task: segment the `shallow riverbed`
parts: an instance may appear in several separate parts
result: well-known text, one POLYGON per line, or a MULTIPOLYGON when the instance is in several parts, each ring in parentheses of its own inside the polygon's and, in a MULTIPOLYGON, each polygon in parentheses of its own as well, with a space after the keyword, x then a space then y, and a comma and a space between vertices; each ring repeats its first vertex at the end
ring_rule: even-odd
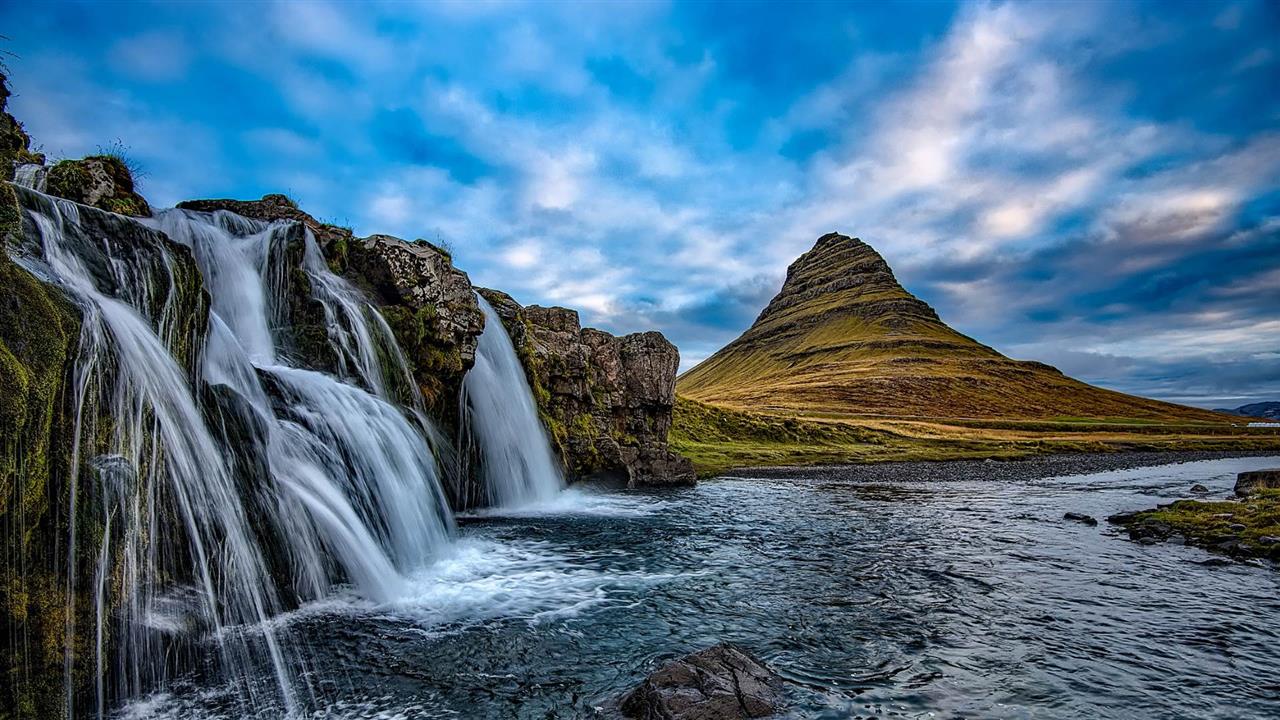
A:
MULTIPOLYGON (((1228 718, 1280 716, 1280 574, 1268 567, 1230 562, 1189 546, 1132 544, 1107 525, 1105 515, 1184 497, 1197 481, 1226 496, 1239 470, 1280 465, 1280 457, 1211 460, 1049 478, 1036 464, 1001 463, 987 475, 967 465, 949 480, 947 464, 882 466, 870 481, 833 471, 788 472, 784 477, 718 479, 688 490, 634 494, 573 490, 552 505, 519 513, 467 517, 452 553, 412 578, 400 602, 377 606, 343 596, 297 611, 279 622, 309 654, 313 717, 571 718, 612 715, 611 702, 663 660, 724 640, 735 641, 763 658, 785 677, 791 717, 1228 718), (1097 528, 1063 520, 1065 511, 1099 518, 1097 528)), ((221 688, 191 684, 129 705, 123 714, 136 717, 240 717, 221 688)))

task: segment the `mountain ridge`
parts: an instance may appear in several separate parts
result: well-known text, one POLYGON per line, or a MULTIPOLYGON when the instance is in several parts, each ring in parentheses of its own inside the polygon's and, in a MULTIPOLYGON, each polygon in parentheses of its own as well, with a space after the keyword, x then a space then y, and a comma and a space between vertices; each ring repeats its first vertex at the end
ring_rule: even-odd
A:
POLYGON ((1256 418, 1262 418, 1274 420, 1280 419, 1280 401, 1265 401, 1247 404, 1231 409, 1219 408, 1214 410, 1215 412, 1238 416, 1256 418))

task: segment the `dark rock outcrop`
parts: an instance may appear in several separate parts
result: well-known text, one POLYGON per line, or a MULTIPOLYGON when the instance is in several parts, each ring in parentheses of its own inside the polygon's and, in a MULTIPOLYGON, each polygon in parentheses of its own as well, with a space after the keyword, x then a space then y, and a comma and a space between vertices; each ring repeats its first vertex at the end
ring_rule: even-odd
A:
POLYGON ((1260 489, 1280 489, 1280 469, 1266 469, 1264 470, 1248 471, 1239 473, 1234 488, 1234 492, 1237 496, 1246 497, 1254 494, 1260 489))
MULTIPOLYGON (((68 690, 77 698, 89 689, 93 637, 80 632, 63 648, 69 615, 81 627, 92 627, 95 605, 90 582, 102 535, 88 530, 100 522, 103 501, 94 478, 105 472, 117 472, 106 455, 116 421, 105 398, 113 367, 97 370, 106 380, 87 383, 80 406, 73 407, 72 375, 79 349, 81 311, 60 289, 44 282, 11 259, 24 256, 37 266, 45 253, 40 232, 28 213, 55 214, 55 202, 43 194, 7 185, 22 208, 21 231, 6 230, 6 252, 0 252, 0 365, 0 515, 6 562, 0 576, 0 635, 6 639, 2 667, 6 681, 0 694, 0 717, 59 717, 68 690), (69 688, 62 686, 63 666, 69 656, 75 665, 69 688), (78 443, 84 466, 72 467, 70 448, 78 443), (79 512, 70 520, 66 509, 74 491, 79 512), (83 421, 83 432, 77 438, 75 417, 83 421), (67 541, 75 536, 77 547, 68 552, 67 541), (67 567, 67 557, 75 558, 75 567, 67 567), (71 521, 81 530, 72 535, 71 521)), ((99 292, 129 302, 154 328, 164 324, 170 353, 194 376, 208 316, 208 298, 191 252, 160 233, 120 216, 89 207, 79 208, 79 223, 69 225, 61 243, 74 247, 99 292)), ((101 600, 108 616, 121 599, 109 593, 101 600)), ((158 525, 160 535, 171 528, 158 525)))
POLYGON ((769 717, 781 709, 780 679, 763 663, 732 644, 723 643, 674 661, 657 670, 621 701, 621 709, 627 717, 643 720, 734 720, 769 717))
POLYGON ((385 234, 351 241, 346 260, 346 277, 369 290, 409 361, 423 399, 440 415, 450 415, 456 411, 456 401, 464 374, 474 365, 477 343, 485 323, 468 276, 453 266, 451 258, 446 252, 424 241, 408 242, 385 234))
POLYGON ((569 471, 576 477, 611 476, 624 479, 629 486, 694 484, 696 477, 691 462, 668 447, 667 440, 671 425, 679 358, 678 349, 657 332, 636 333, 620 337, 592 328, 582 328, 576 311, 558 307, 522 306, 501 291, 480 290, 502 319, 523 362, 543 418, 569 471))

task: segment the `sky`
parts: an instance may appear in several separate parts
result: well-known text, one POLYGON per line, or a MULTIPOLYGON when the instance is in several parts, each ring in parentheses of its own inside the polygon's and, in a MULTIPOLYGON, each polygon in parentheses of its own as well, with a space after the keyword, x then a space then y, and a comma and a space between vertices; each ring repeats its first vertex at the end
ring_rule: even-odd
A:
POLYGON ((144 169, 140 191, 157 207, 200 196, 250 198, 285 191, 317 218, 355 228, 446 244, 475 283, 507 291, 523 303, 576 307, 585 323, 618 333, 658 329, 679 346, 685 370, 743 332, 780 286, 788 264, 829 230, 860 237, 885 255, 901 282, 956 328, 1013 357, 1048 362, 1077 377, 1117 390, 1210 407, 1280 399, 1280 5, 1266 2, 1196 3, 507 3, 477 1, 435 3, 0 3, 15 114, 51 159, 122 147, 144 169))

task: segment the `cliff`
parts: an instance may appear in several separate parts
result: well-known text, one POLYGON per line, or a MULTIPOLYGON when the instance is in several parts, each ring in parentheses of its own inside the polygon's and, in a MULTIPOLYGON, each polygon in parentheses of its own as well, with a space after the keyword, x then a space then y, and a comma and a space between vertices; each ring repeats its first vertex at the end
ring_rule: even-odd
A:
MULTIPOLYGON (((0 547, 7 561, 0 567, 1 717, 51 717, 64 715, 67 698, 81 704, 92 694, 95 617, 103 620, 105 646, 116 645, 124 591, 120 532, 109 520, 123 504, 118 488, 157 498, 158 509, 173 501, 154 471, 165 466, 160 453, 131 468, 109 449, 145 425, 148 400, 112 395, 122 369, 113 358, 114 338, 94 315, 46 279, 54 255, 37 220, 65 227, 58 234, 91 279, 94 290, 136 313, 165 343, 164 353, 176 360, 223 448, 247 447, 262 440, 256 418, 219 387, 203 383, 200 360, 210 320, 210 299, 190 248, 131 218, 152 215, 124 158, 106 154, 46 166, 18 121, 5 111, 8 83, 0 73, 0 328, 0 547), (101 562, 110 581, 102 598, 94 598, 92 581, 101 562), (48 195, 13 185, 16 168, 48 195), (124 407, 138 415, 130 431, 117 419, 124 407), (65 685, 63 667, 74 668, 65 685), (50 196, 79 204, 54 203, 50 196)), ((270 280, 279 297, 278 352, 299 366, 343 375, 343 354, 333 349, 326 309, 314 300, 307 263, 317 258, 362 290, 395 337, 412 377, 384 379, 392 396, 408 410, 426 412, 449 435, 460 434, 459 394, 485 323, 473 287, 445 249, 383 235, 358 238, 349 229, 319 222, 281 194, 254 200, 198 200, 181 204, 185 209, 291 223, 272 238, 268 261, 283 276, 270 280), (314 250, 305 242, 309 231, 317 241, 314 250)), ((657 332, 618 337, 578 326, 576 313, 564 310, 564 322, 514 306, 530 331, 519 342, 530 378, 542 378, 558 392, 538 392, 539 406, 567 466, 577 476, 611 473, 625 477, 629 485, 693 481, 689 463, 667 449, 678 354, 657 332)), ((254 507, 265 468, 248 461, 263 453, 231 451, 228 463, 248 507, 254 507)), ((270 573, 288 564, 270 526, 254 522, 270 573)), ((157 509, 154 540, 159 545, 184 535, 171 510, 157 509)), ((184 582, 193 562, 179 552, 166 558, 165 581, 184 582)), ((451 495, 461 505, 474 478, 456 477, 451 495)))
POLYGON ((675 378, 679 363, 678 349, 657 332, 636 333, 620 337, 592 328, 582 328, 577 312, 560 307, 521 306, 506 293, 482 288, 481 292, 502 319, 523 362, 541 414, 568 469, 576 477, 609 476, 625 480, 629 486, 691 484, 696 480, 691 462, 667 447, 675 398, 675 378))

